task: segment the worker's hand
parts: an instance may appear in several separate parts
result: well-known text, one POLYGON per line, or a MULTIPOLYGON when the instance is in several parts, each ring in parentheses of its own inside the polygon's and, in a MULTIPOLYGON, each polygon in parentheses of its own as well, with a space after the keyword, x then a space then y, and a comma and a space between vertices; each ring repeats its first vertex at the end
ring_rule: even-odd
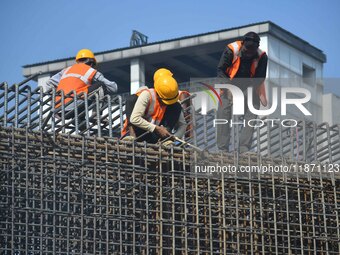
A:
POLYGON ((156 126, 156 127, 154 131, 154 132, 162 138, 166 138, 170 136, 171 136, 171 134, 165 127, 161 126, 156 126))
POLYGON ((122 141, 129 141, 130 142, 134 140, 136 138, 133 136, 126 136, 122 138, 122 141))

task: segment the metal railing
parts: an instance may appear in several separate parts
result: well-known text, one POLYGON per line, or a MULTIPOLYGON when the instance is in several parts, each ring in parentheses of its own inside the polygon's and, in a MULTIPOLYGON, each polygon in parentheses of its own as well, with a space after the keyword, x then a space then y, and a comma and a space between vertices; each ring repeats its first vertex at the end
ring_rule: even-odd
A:
POLYGON ((45 90, 41 87, 33 88, 27 85, 17 84, 10 86, 6 83, 0 84, 0 125, 5 127, 12 126, 18 128, 22 128, 26 127, 30 130, 41 130, 50 132, 55 134, 58 133, 81 134, 113 137, 119 135, 123 122, 123 104, 121 96, 112 97, 108 95, 100 96, 99 93, 92 93, 90 96, 85 93, 76 94, 75 91, 65 94, 61 91, 56 92, 55 89, 45 90))
MULTIPOLYGON (((340 163, 340 124, 330 126, 326 123, 318 124, 312 121, 305 120, 297 121, 297 125, 293 127, 283 127, 279 122, 269 125, 265 122, 263 126, 255 129, 252 143, 251 152, 258 154, 264 157, 285 158, 290 160, 303 161, 310 163, 340 163)), ((197 109, 195 117, 196 131, 195 143, 199 146, 213 151, 216 150, 216 129, 213 125, 213 121, 216 117, 216 110, 211 110, 205 115, 198 114, 201 109, 197 109)), ((241 126, 233 126, 231 131, 230 151, 238 150, 239 136, 241 130, 241 126)))
POLYGON ((272 125, 265 124, 255 130, 251 154, 238 154, 239 126, 232 127, 231 153, 216 152, 216 129, 212 126, 217 111, 212 110, 203 115, 191 106, 186 109, 188 123, 192 126, 187 131, 186 140, 209 152, 198 153, 187 148, 172 147, 135 142, 126 142, 118 139, 124 118, 124 103, 121 97, 69 93, 68 95, 53 90, 45 91, 38 87, 34 89, 24 83, 11 86, 1 83, 0 91, 0 253, 11 254, 225 254, 340 254, 340 219, 339 215, 340 179, 335 164, 332 169, 327 163, 340 163, 340 125, 317 124, 309 121, 299 121, 295 127, 285 127, 276 123, 272 125), (243 166, 285 166, 289 171, 280 173, 259 171, 243 173, 238 171, 218 174, 195 173, 196 166, 217 166, 231 166, 238 170, 243 166), (304 171, 305 162, 320 164, 326 168, 304 171))
MULTIPOLYGON (((41 87, 33 88, 26 84, 33 76, 20 83, 10 86, 6 83, 0 83, 0 125, 6 127, 27 128, 31 130, 41 130, 55 134, 61 133, 115 137, 119 137, 125 116, 124 111, 125 107, 121 96, 102 95, 95 93, 88 95, 84 93, 77 94, 73 91, 66 95, 61 91, 56 92, 55 90, 44 91, 41 87)), ((340 125, 330 126, 326 123, 317 124, 307 120, 300 120, 295 127, 285 127, 277 123, 269 124, 265 122, 262 126, 255 129, 251 151, 266 157, 280 157, 300 161, 320 163, 340 163, 340 125)), ((213 121, 216 117, 216 110, 211 110, 206 115, 201 115, 201 109, 195 109, 192 105, 185 110, 188 126, 191 127, 186 130, 185 140, 204 149, 216 151, 216 129, 213 125, 213 121)), ((232 127, 230 150, 238 150, 240 127, 232 127)), ((194 94, 186 100, 192 100, 194 94)))

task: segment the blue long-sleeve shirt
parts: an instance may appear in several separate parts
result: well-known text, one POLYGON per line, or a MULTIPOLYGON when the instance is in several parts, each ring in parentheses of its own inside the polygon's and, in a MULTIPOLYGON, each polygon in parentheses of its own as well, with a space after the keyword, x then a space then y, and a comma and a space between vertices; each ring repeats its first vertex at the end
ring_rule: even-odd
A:
MULTIPOLYGON (((107 90, 110 94, 115 93, 117 92, 118 88, 118 87, 115 81, 110 81, 103 76, 103 74, 98 71, 97 71, 93 78, 92 82, 93 84, 96 83, 100 85, 101 86, 105 86, 107 90)), ((64 69, 62 70, 50 78, 46 83, 47 87, 52 88, 57 88, 62 76, 64 73, 66 69, 64 69)))

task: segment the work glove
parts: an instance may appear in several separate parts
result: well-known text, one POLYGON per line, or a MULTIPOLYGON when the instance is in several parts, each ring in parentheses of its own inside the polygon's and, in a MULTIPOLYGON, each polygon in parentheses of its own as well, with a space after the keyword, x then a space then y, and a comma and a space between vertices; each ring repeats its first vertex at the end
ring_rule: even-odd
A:
POLYGON ((135 140, 135 137, 133 136, 126 136, 124 137, 120 140, 125 141, 131 142, 135 140))
POLYGON ((173 141, 172 140, 168 140, 162 143, 162 145, 166 147, 171 147, 172 144, 173 146, 173 141))
POLYGON ((182 142, 179 141, 175 139, 176 140, 168 140, 162 143, 163 146, 167 147, 171 147, 171 145, 176 146, 180 146, 182 142))

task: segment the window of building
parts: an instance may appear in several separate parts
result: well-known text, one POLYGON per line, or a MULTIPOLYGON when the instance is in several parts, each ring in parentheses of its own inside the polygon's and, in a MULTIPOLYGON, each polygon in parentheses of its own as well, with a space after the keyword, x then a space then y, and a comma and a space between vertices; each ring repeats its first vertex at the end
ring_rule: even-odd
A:
POLYGON ((303 65, 302 71, 303 81, 304 83, 310 85, 310 86, 314 86, 315 85, 316 77, 316 73, 315 69, 308 66, 304 64, 303 65))

